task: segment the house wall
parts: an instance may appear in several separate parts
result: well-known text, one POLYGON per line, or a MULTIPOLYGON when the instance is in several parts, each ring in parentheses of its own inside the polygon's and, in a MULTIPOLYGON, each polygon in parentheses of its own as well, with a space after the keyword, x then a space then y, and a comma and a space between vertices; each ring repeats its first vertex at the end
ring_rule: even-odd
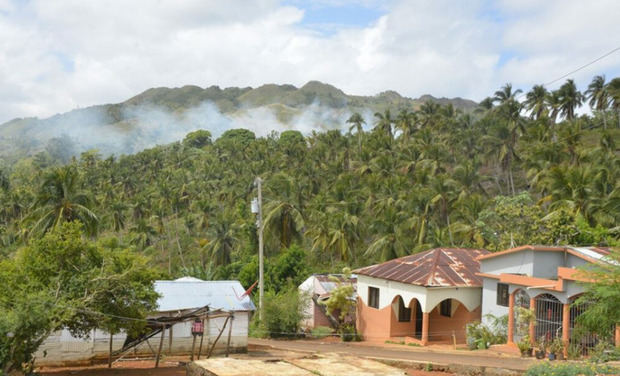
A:
POLYGON ((468 322, 480 321, 481 317, 482 307, 480 306, 471 312, 462 304, 455 300, 452 300, 452 313, 451 317, 443 316, 440 313, 440 306, 438 305, 432 310, 429 316, 429 341, 452 341, 452 334, 455 334, 457 343, 462 343, 466 342, 466 331, 465 327, 468 322))
MULTIPOLYGON (((499 282, 499 280, 487 277, 483 278, 482 301, 482 321, 485 323, 489 323, 489 319, 483 316, 490 314, 496 317, 508 314, 508 307, 497 305, 497 285, 499 282)), ((511 291, 509 286, 509 292, 511 291)))
POLYGON ((534 254, 534 267, 531 276, 539 278, 553 279, 557 279, 557 268, 560 266, 565 266, 568 260, 568 255, 563 252, 551 251, 543 252, 545 251, 536 251, 534 254))
POLYGON ((412 299, 410 302, 404 301, 405 305, 411 308, 411 312, 410 321, 406 322, 399 322, 398 318, 398 314, 399 310, 398 303, 399 300, 397 296, 391 305, 390 324, 390 337, 397 337, 408 336, 413 337, 415 333, 415 308, 416 300, 412 299))
MULTIPOLYGON (((50 335, 44 342, 35 355, 37 359, 36 365, 46 365, 67 364, 88 361, 95 358, 107 358, 109 349, 109 334, 103 331, 97 330, 91 338, 84 340, 73 337, 66 329, 50 335)), ((170 329, 165 330, 162 354, 186 354, 191 352, 193 338, 191 334, 191 321, 172 325, 172 343, 169 339, 170 329)), ((232 323, 231 342, 231 352, 237 352, 247 351, 247 341, 249 317, 249 312, 235 312, 234 319, 232 323)), ((209 320, 209 326, 205 325, 205 337, 203 341, 203 354, 216 338, 226 319, 224 316, 209 320)), ((153 355, 153 350, 158 348, 161 336, 158 334, 135 348, 129 353, 135 355, 153 355)), ((228 337, 228 325, 213 352, 220 353, 225 351, 228 337)), ((122 348, 126 337, 124 332, 113 336, 113 351, 122 348)), ((197 353, 200 337, 197 337, 195 352, 197 353)))
POLYGON ((487 259, 480 260, 480 269, 481 273, 487 273, 496 274, 507 273, 533 275, 534 271, 534 251, 530 250, 523 250, 521 251, 507 254, 487 259))
POLYGON ((356 328, 359 334, 366 340, 370 340, 385 339, 391 336, 390 328, 392 305, 387 305, 381 309, 377 309, 367 306, 365 302, 358 295, 357 306, 356 328))

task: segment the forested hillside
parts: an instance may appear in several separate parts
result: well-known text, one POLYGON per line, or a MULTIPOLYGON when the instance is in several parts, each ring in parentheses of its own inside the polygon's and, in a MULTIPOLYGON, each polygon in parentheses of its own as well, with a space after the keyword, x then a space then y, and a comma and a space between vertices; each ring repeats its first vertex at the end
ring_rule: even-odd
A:
POLYGON ((245 88, 212 86, 204 89, 197 86, 186 86, 179 88, 152 88, 121 103, 101 105, 78 109, 44 119, 33 118, 15 119, 0 125, 0 157, 10 162, 25 156, 31 156, 43 150, 65 161, 83 151, 96 148, 105 156, 112 154, 131 154, 149 147, 181 140, 186 133, 205 128, 217 136, 227 130, 241 127, 254 130, 264 136, 271 130, 339 129, 352 113, 359 112, 370 120, 374 112, 389 109, 419 109, 424 102, 431 101, 444 105, 451 104, 457 109, 469 111, 477 106, 475 102, 459 98, 435 98, 427 94, 418 99, 406 98, 393 91, 388 91, 372 96, 348 95, 334 86, 316 81, 311 81, 302 86, 266 84, 256 88, 245 88))
POLYGON ((239 278, 246 286, 257 280, 257 233, 250 203, 256 192, 253 182, 257 176, 263 177, 268 287, 291 278, 304 280, 306 272, 338 271, 344 266, 361 266, 439 246, 484 247, 493 251, 527 243, 618 245, 620 212, 620 78, 607 83, 597 76, 583 95, 569 79, 558 91, 549 92, 540 85, 521 95, 508 84, 468 113, 432 102, 394 112, 387 108, 375 114, 374 122, 365 127, 363 117, 354 113, 342 127, 350 131, 322 131, 305 136, 294 130, 259 138, 245 129, 228 130, 214 141, 208 131, 195 131, 179 142, 153 148, 131 155, 103 157, 96 151, 87 151, 64 166, 46 151, 24 159, 0 171, 0 257, 10 257, 17 249, 65 221, 81 221, 91 237, 113 236, 151 257, 153 263, 172 276, 191 275, 202 278, 239 278), (591 115, 575 115, 581 105, 591 106, 591 115))

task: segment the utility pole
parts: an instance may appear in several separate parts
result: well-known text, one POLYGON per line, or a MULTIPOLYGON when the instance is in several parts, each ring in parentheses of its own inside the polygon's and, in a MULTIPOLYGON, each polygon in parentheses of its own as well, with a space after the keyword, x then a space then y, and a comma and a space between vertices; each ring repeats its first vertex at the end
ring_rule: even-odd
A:
POLYGON ((263 255, 264 251, 263 230, 262 196, 262 180, 259 176, 255 180, 255 184, 257 188, 258 194, 257 203, 257 207, 251 210, 257 214, 257 222, 259 242, 259 320, 263 320, 263 306, 264 284, 264 270, 263 255))

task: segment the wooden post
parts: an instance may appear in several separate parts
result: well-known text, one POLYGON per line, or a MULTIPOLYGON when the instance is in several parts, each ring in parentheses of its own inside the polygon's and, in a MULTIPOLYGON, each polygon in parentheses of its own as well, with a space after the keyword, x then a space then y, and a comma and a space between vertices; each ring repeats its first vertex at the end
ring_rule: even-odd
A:
POLYGON ((191 335, 193 336, 192 347, 191 352, 190 361, 192 361, 194 360, 195 346, 196 338, 196 334, 191 335))
POLYGON ((508 318, 507 341, 508 345, 514 343, 514 336, 515 314, 514 310, 515 300, 515 296, 514 291, 513 293, 509 295, 508 318))
POLYGON ((168 355, 172 355, 172 350, 173 332, 173 327, 174 325, 172 324, 169 329, 168 347, 168 355))
POLYGON ((199 349, 197 359, 200 360, 201 353, 203 344, 203 340, 205 335, 208 335, 208 332, 205 327, 205 320, 203 317, 202 321, 203 329, 203 334, 201 335, 199 349))
POLYGON ((229 327, 227 344, 226 353, 226 357, 230 356, 229 355, 230 345, 231 338, 232 326, 234 318, 234 314, 231 314, 230 319, 229 327))
POLYGON ((112 364, 112 358, 113 340, 113 335, 114 334, 110 333, 109 348, 108 367, 109 368, 111 368, 112 364))
POLYGON ((457 343, 455 331, 453 330, 452 332, 453 344, 455 351, 457 348, 457 343))
POLYGON ((158 351, 156 357, 155 369, 156 368, 158 368, 161 354, 162 349, 165 335, 165 325, 166 324, 162 325, 160 341, 158 351))
POLYGON ((428 344, 429 340, 429 318, 430 314, 427 312, 423 312, 422 327, 422 334, 421 343, 424 347, 428 344))
POLYGON ((617 323, 615 329, 615 346, 619 348, 620 348, 620 323, 617 323))
POLYGON ((227 325, 230 318, 230 317, 231 316, 227 317, 222 328, 219 333, 209 351, 207 355, 207 359, 210 358, 211 355, 216 345, 217 341, 218 341, 227 325))

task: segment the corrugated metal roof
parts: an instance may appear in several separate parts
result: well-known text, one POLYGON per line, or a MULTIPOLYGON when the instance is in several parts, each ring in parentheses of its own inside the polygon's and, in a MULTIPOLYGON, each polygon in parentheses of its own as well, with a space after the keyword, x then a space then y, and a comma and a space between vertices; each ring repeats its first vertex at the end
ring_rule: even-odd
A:
POLYGON ((208 305, 211 310, 241 311, 256 310, 255 306, 248 296, 242 296, 246 290, 241 286, 240 281, 206 281, 191 277, 184 277, 176 280, 168 281, 161 280, 154 283, 155 290, 161 295, 157 302, 158 306, 158 311, 162 312, 171 311, 200 308, 208 305))
POLYGON ((481 286, 482 282, 481 278, 475 274, 479 272, 480 265, 476 258, 489 253, 489 251, 482 249, 448 248, 437 248, 420 253, 388 261, 383 263, 354 270, 357 274, 417 285, 438 287, 481 286))

